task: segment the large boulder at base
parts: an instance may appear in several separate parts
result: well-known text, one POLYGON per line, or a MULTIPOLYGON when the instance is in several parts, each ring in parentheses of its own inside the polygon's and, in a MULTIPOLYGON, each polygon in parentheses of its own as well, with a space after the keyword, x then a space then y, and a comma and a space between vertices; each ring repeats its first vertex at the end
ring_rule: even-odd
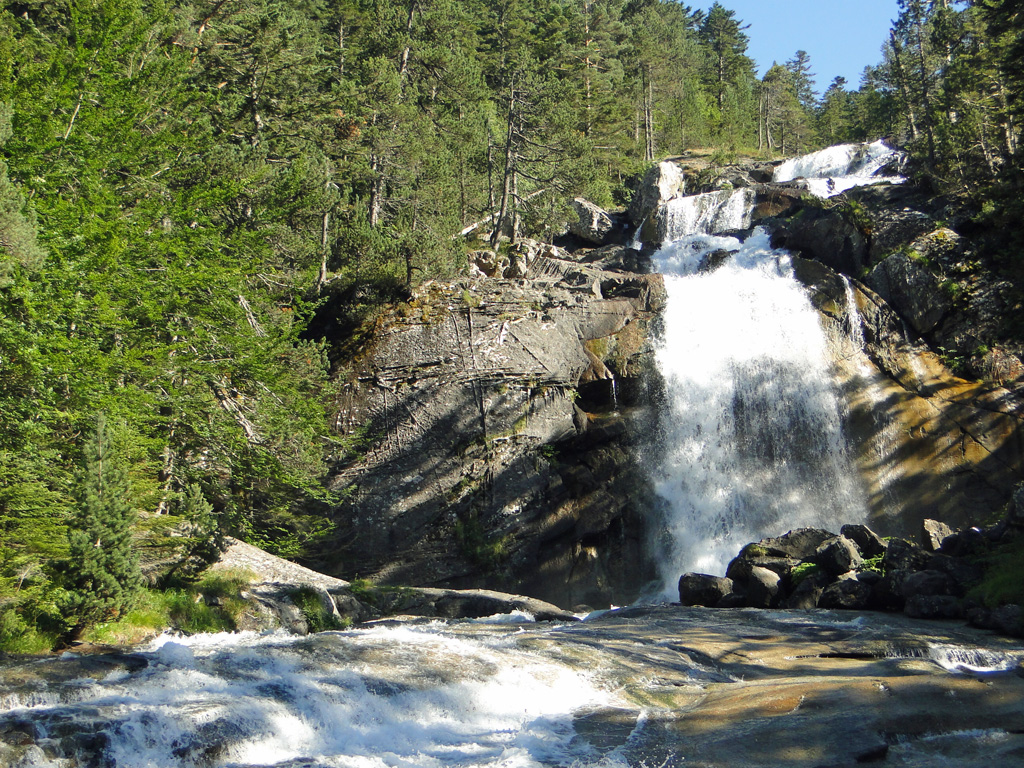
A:
POLYGON ((569 231, 584 240, 597 245, 603 245, 609 243, 614 236, 615 225, 610 215, 600 207, 582 198, 575 198, 572 202, 572 206, 577 216, 577 220, 569 222, 569 231))
POLYGON ((664 161, 653 167, 646 173, 633 197, 628 210, 628 219, 637 227, 654 211, 663 203, 682 194, 684 189, 684 178, 683 173, 679 166, 672 162, 664 161))
POLYGON ((867 526, 859 524, 842 525, 840 533, 855 544, 863 558, 873 558, 885 553, 886 545, 885 541, 867 526))
POLYGON ((862 563, 863 559, 854 542, 841 535, 825 541, 817 548, 813 556, 813 561, 819 565, 832 575, 837 576, 855 569, 862 563))
POLYGON ((728 578, 698 573, 686 573, 680 578, 678 587, 680 603, 689 606, 699 605, 709 607, 715 607, 721 599, 733 592, 733 581, 728 578))
POLYGON ((746 583, 747 603, 752 607, 767 608, 775 605, 780 591, 780 575, 764 567, 754 566, 746 583))
POLYGON ((868 605, 872 592, 871 587, 855 578, 846 578, 834 582, 825 587, 820 596, 817 604, 819 608, 842 609, 863 609, 868 605))
POLYGON ((782 607, 789 609, 809 610, 817 607, 820 598, 824 590, 830 584, 830 578, 822 569, 815 567, 813 571, 804 576, 793 587, 790 593, 782 602, 782 607))

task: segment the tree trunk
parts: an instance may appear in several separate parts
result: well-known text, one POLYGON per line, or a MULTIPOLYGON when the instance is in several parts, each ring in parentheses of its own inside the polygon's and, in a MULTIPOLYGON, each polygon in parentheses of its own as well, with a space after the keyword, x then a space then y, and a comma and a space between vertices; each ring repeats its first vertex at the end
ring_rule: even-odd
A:
POLYGON ((509 93, 509 104, 507 114, 507 130, 505 152, 505 164, 503 176, 500 206, 491 240, 492 248, 496 248, 502 231, 506 227, 509 220, 509 209, 510 203, 515 204, 512 200, 515 184, 516 166, 516 153, 515 149, 516 137, 515 121, 516 117, 516 100, 515 79, 513 74, 510 82, 509 93))

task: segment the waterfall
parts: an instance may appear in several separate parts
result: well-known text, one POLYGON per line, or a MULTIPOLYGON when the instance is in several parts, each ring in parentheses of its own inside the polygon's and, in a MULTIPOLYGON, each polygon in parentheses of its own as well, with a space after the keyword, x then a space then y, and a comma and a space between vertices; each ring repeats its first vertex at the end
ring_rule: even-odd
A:
MULTIPOLYGON (((842 412, 824 331, 806 290, 794 277, 788 252, 771 248, 768 233, 759 228, 744 240, 714 234, 750 227, 754 192, 743 189, 674 199, 665 205, 668 241, 653 257, 656 269, 665 276, 668 299, 657 363, 666 384, 666 400, 653 474, 658 493, 665 502, 664 524, 656 547, 660 568, 659 595, 674 600, 677 577, 687 571, 723 574, 728 563, 746 543, 807 526, 831 529, 867 518, 863 492, 843 437, 842 412)), ((900 156, 881 142, 837 147, 785 162, 776 171, 775 180, 806 178, 811 189, 829 195, 855 186, 893 179, 873 175, 900 156)), ((847 282, 847 330, 854 345, 863 346, 863 332, 851 285, 847 282)))
POLYGON ((802 526, 834 528, 837 522, 861 521, 865 511, 846 453, 839 408, 826 351, 826 340, 817 314, 801 284, 794 279, 788 253, 770 247, 767 233, 758 229, 742 243, 737 239, 694 234, 666 246, 653 257, 665 276, 668 304, 664 317, 664 338, 656 358, 668 391, 656 490, 668 504, 665 537, 661 547, 661 594, 671 598, 679 575, 686 571, 720 573, 745 543, 802 526), (715 271, 699 271, 709 252, 733 251, 715 271))
POLYGON ((749 188, 741 188, 736 190, 725 190, 677 198, 667 202, 664 209, 665 221, 666 241, 674 240, 684 235, 696 233, 708 233, 744 229, 750 226, 755 191, 749 188))
POLYGON ((879 183, 902 183, 905 178, 898 176, 875 176, 879 171, 894 163, 900 164, 905 157, 902 153, 889 147, 880 140, 869 144, 849 144, 833 146, 817 152, 787 160, 775 169, 773 181, 780 182, 805 179, 809 190, 818 197, 830 197, 856 186, 879 183))

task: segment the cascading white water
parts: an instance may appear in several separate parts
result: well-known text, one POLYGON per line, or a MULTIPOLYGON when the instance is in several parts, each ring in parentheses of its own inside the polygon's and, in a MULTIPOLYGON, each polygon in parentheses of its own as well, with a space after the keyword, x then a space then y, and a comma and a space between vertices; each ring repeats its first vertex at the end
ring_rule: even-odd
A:
MULTIPOLYGON (((518 631, 506 623, 463 635, 439 622, 425 625, 323 633, 305 638, 243 634, 172 638, 166 635, 141 652, 150 660, 142 671, 114 673, 101 680, 82 680, 70 702, 67 692, 12 705, 19 722, 36 722, 43 739, 71 731, 87 734, 99 727, 104 733, 102 764, 130 768, 180 768, 184 766, 313 766, 345 768, 415 767, 422 768, 565 765, 590 757, 590 747, 576 739, 572 716, 582 709, 617 705, 616 693, 599 689, 586 672, 518 647, 518 631)), ((34 768, 66 768, 66 760, 43 760, 39 753, 34 768)))
MULTIPOLYGON (((750 227, 754 191, 742 189, 674 199, 665 205, 667 242, 653 257, 656 269, 665 275, 668 303, 664 316, 663 343, 656 358, 666 383, 667 412, 664 416, 656 483, 667 509, 658 551, 661 577, 658 594, 673 600, 678 575, 687 571, 721 573, 744 544, 804 526, 831 528, 867 517, 860 483, 847 452, 842 429, 842 411, 832 374, 825 333, 803 286, 794 278, 788 252, 770 247, 768 235, 759 229, 744 241, 713 234, 750 227)), ((879 141, 872 144, 843 145, 785 162, 775 171, 775 181, 804 178, 813 192, 825 197, 856 186, 903 179, 873 175, 902 156, 879 141)), ((854 345, 863 345, 862 324, 847 283, 849 336, 854 345)))
POLYGON ((746 228, 750 226, 754 196, 754 191, 748 187, 735 190, 725 190, 671 199, 665 205, 665 218, 666 240, 670 241, 685 235, 699 233, 705 234, 746 228))
POLYGON ((794 278, 787 252, 771 248, 763 229, 745 240, 704 235, 687 236, 661 249, 654 257, 658 269, 665 275, 668 303, 664 316, 664 342, 656 357, 668 389, 658 490, 669 506, 661 568, 661 594, 671 598, 678 576, 685 571, 720 573, 745 543, 801 526, 834 527, 835 521, 860 520, 865 512, 845 450, 840 413, 827 357, 825 335, 804 288, 794 278), (721 250, 735 251, 714 271, 699 271, 707 254, 721 250))
POLYGON ((901 183, 905 180, 899 176, 875 176, 877 172, 895 162, 900 162, 904 157, 903 153, 891 148, 881 140, 868 144, 848 144, 833 146, 817 152, 787 160, 774 170, 773 181, 780 182, 805 179, 809 190, 818 197, 830 197, 857 186, 880 183, 901 183))

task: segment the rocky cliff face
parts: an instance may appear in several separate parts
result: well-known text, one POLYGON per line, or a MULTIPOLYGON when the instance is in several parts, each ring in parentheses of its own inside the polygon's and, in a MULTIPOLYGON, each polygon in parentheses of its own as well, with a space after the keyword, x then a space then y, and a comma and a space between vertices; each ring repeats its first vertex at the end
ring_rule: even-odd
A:
POLYGON ((330 484, 347 499, 334 515, 340 529, 329 554, 317 566, 345 578, 366 577, 380 583, 502 588, 544 598, 562 605, 602 605, 634 594, 646 579, 643 512, 649 492, 628 448, 647 416, 642 409, 625 407, 642 401, 651 322, 665 300, 660 276, 638 274, 627 269, 635 253, 616 245, 573 257, 561 249, 525 242, 503 257, 485 251, 471 256, 475 277, 451 284, 423 285, 410 300, 379 318, 371 342, 338 380, 337 431, 357 437, 359 453, 337 467, 330 484))
POLYGON ((998 327, 1013 312, 1008 289, 972 255, 969 241, 937 220, 943 211, 912 189, 866 189, 851 193, 834 208, 775 222, 778 240, 815 260, 798 262, 798 276, 814 290, 814 300, 833 336, 837 376, 849 406, 849 435, 868 491, 872 522, 889 535, 916 531, 924 518, 936 518, 958 527, 988 522, 1001 510, 1024 473, 1024 405, 1019 381, 1008 377, 973 381, 954 374, 950 365, 974 358, 983 366, 992 355, 1015 361, 1020 349, 999 334, 998 327), (811 230, 820 230, 822 221, 835 223, 821 239, 811 240, 804 229, 802 218, 811 219, 811 230))
MULTIPOLYGON (((330 483, 346 500, 334 513, 338 536, 316 566, 344 578, 367 577, 379 583, 493 588, 529 594, 565 606, 631 601, 650 576, 648 514, 658 503, 636 459, 656 428, 657 375, 649 369, 652 332, 666 295, 659 275, 644 274, 639 253, 616 244, 576 252, 525 242, 503 254, 481 251, 470 256, 470 278, 450 284, 430 283, 378 319, 370 342, 337 378, 336 429, 356 442, 356 452, 337 464, 330 483)), ((667 203, 687 186, 693 193, 747 186, 755 224, 770 228, 774 242, 796 253, 797 276, 808 286, 832 341, 836 377, 847 403, 847 430, 866 490, 872 526, 885 535, 913 535, 928 518, 959 527, 985 523, 997 515, 1024 474, 1024 364, 1009 319, 1020 311, 1020 292, 988 266, 963 209, 904 185, 856 189, 825 202, 810 197, 797 182, 770 183, 771 167, 730 168, 724 175, 661 162, 645 179, 628 214, 637 231, 657 240, 667 203)), ((577 200, 576 236, 590 244, 624 241, 601 212, 577 200)))

